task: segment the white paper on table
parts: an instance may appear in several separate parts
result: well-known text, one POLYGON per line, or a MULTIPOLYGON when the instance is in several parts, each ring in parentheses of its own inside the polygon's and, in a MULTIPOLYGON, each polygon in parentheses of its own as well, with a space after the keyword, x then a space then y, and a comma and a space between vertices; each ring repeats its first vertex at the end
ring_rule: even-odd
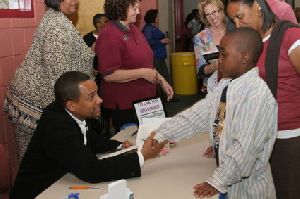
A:
POLYGON ((131 146, 125 149, 120 150, 115 152, 103 154, 104 153, 100 154, 97 154, 97 158, 99 159, 103 159, 112 157, 128 152, 132 150, 136 150, 137 148, 137 146, 131 146))
POLYGON ((143 120, 143 124, 139 126, 136 139, 136 145, 134 146, 111 153, 101 154, 97 154, 97 158, 100 159, 108 158, 112 157, 128 152, 132 150, 140 149, 141 150, 143 146, 144 142, 144 140, 148 138, 152 132, 158 128, 162 123, 170 119, 171 118, 144 118, 143 120))
POLYGON ((125 180, 120 180, 113 182, 109 184, 108 185, 108 193, 102 196, 100 196, 100 199, 129 199, 133 198, 133 194, 127 187, 127 181, 125 180))
POLYGON ((164 122, 170 119, 171 118, 143 118, 143 124, 139 126, 138 132, 137 133, 136 142, 137 148, 141 150, 143 146, 145 140, 150 136, 151 132, 152 132, 158 128, 164 122))
POLYGON ((160 98, 152 98, 154 99, 150 99, 135 103, 134 102, 134 106, 138 120, 140 125, 143 124, 144 120, 144 119, 151 118, 165 118, 165 114, 164 109, 162 102, 160 98))

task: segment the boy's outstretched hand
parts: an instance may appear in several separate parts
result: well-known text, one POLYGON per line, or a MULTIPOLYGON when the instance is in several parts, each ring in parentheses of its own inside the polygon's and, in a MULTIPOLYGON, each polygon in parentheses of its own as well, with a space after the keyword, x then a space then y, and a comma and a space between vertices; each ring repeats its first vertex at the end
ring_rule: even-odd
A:
POLYGON ((195 197, 199 198, 210 197, 218 193, 218 190, 206 182, 200 184, 198 184, 194 186, 194 193, 195 197))

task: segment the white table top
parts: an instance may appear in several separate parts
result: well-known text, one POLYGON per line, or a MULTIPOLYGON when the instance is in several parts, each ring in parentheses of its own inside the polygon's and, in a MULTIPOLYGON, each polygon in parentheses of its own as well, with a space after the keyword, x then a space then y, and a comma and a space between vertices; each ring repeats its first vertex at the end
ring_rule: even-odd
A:
MULTIPOLYGON (((169 154, 153 159, 146 161, 142 169, 142 177, 138 178, 127 179, 127 186, 134 194, 134 199, 185 199, 194 198, 193 193, 193 187, 195 184, 203 182, 213 171, 216 168, 215 163, 215 159, 209 159, 202 156, 205 149, 209 146, 208 135, 205 133, 193 137, 193 138, 176 143, 176 147, 172 148, 169 154)), ((59 180, 37 197, 41 199, 60 199, 73 192, 79 192, 80 199, 99 199, 101 195, 107 193, 107 183, 89 184, 80 180, 71 174, 67 174, 59 180), (100 189, 76 190, 70 190, 69 187, 73 185, 88 185, 100 187, 100 189)), ((119 134, 118 139, 121 141, 129 137, 125 134, 119 134)), ((216 196, 211 198, 217 198, 216 196)))

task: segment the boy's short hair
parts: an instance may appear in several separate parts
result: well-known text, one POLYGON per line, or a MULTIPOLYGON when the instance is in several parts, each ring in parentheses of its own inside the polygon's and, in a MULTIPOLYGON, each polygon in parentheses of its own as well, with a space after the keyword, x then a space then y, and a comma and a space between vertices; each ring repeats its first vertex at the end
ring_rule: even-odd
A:
POLYGON ((98 23, 102 17, 105 17, 105 14, 97 14, 95 15, 94 15, 93 19, 93 23, 94 27, 96 27, 96 23, 98 23))
POLYGON ((261 54, 263 48, 263 44, 262 39, 260 35, 257 31, 252 28, 248 27, 240 27, 227 32, 226 36, 229 36, 233 41, 238 51, 243 52, 248 52, 250 55, 250 60, 251 64, 255 65, 259 58, 261 54))

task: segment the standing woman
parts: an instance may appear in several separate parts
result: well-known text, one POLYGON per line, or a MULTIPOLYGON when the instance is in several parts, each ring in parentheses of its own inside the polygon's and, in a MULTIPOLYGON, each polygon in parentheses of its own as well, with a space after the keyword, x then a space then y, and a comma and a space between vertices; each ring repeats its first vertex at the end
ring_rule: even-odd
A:
MULTIPOLYGON (((300 181, 300 171, 299 167, 300 163, 300 79, 300 28, 293 27, 289 28, 284 32, 282 40, 278 57, 270 56, 266 55, 267 46, 274 44, 269 42, 272 35, 278 33, 277 28, 278 21, 264 0, 230 0, 228 6, 227 11, 229 16, 235 23, 237 27, 246 26, 251 27, 258 31, 262 37, 264 42, 264 49, 257 64, 260 70, 260 75, 265 81, 270 74, 266 72, 265 60, 278 60, 278 70, 277 91, 278 113, 278 130, 277 139, 274 146, 272 155, 270 160, 274 182, 278 199, 293 199, 300 198, 300 191, 299 187, 300 181)), ((271 66, 274 71, 276 66, 271 66)))
POLYGON ((156 95, 156 84, 159 84, 167 94, 169 100, 173 95, 173 89, 165 79, 154 69, 153 62, 153 53, 142 33, 134 24, 139 13, 140 0, 106 0, 104 6, 106 16, 110 20, 98 38, 96 45, 96 53, 98 57, 99 71, 103 77, 100 88, 100 94, 104 101, 103 104, 105 114, 112 119, 112 123, 117 133, 121 126, 127 123, 137 122, 134 108, 132 103, 135 101, 157 96, 156 95))
POLYGON ((165 60, 167 57, 167 52, 166 45, 170 43, 170 41, 163 32, 159 29, 158 24, 158 10, 156 9, 152 9, 147 11, 144 17, 145 23, 146 23, 142 31, 153 52, 154 56, 154 65, 157 71, 169 82, 169 73, 165 60))
POLYGON ((34 36, 30 49, 21 65, 17 70, 15 75, 8 87, 4 108, 15 126, 18 151, 19 158, 21 159, 36 127, 36 121, 40 118, 42 111, 50 102, 54 100, 54 93, 53 88, 55 82, 59 76, 67 71, 80 71, 90 75, 92 71, 92 63, 94 55, 91 50, 87 47, 79 33, 67 16, 74 14, 77 10, 79 2, 78 0, 45 0, 45 3, 48 8, 34 36))
MULTIPOLYGON (((194 49, 196 61, 196 69, 197 73, 200 78, 204 78, 205 82, 207 77, 211 77, 210 78, 207 83, 207 88, 210 92, 216 85, 218 81, 217 72, 217 63, 216 61, 209 63, 204 57, 205 54, 211 54, 219 52, 217 47, 219 44, 221 39, 225 34, 227 30, 232 28, 232 26, 228 25, 227 26, 227 22, 224 11, 224 6, 221 0, 205 0, 198 3, 201 16, 204 21, 206 28, 199 33, 194 36, 194 49)), ((214 57, 214 59, 218 59, 218 57, 214 57)))

